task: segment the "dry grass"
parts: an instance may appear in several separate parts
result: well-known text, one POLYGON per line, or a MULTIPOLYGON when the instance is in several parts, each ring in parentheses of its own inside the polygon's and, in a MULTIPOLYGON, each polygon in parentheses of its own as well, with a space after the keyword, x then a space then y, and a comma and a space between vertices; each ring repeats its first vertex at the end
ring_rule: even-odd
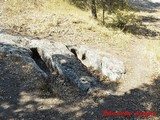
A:
MULTIPOLYGON (((1 0, 1 4, 2 4, 1 8, 0 25, 6 28, 11 30, 16 33, 20 33, 21 35, 25 35, 43 38, 44 37, 52 36, 55 37, 57 36, 57 40, 61 41, 65 40, 66 44, 88 44, 94 47, 101 46, 102 50, 107 46, 125 49, 129 46, 130 41, 138 38, 130 33, 124 33, 122 30, 113 28, 109 25, 115 17, 115 14, 109 14, 106 12, 105 16, 107 16, 105 20, 107 27, 102 25, 101 20, 102 22, 102 10, 98 11, 98 20, 92 19, 91 16, 90 11, 84 11, 74 6, 69 4, 64 0, 9 0, 5 0, 7 1, 1 0)), ((137 13, 140 15, 142 13, 137 13)))
MULTIPOLYGON (((109 26, 103 26, 100 21, 102 20, 102 15, 101 11, 98 11, 98 20, 92 19, 90 15, 90 11, 84 11, 79 9, 74 6, 67 3, 62 0, 5 0, 0 0, 0 26, 1 26, 12 31, 10 32, 29 36, 42 38, 46 37, 50 37, 56 41, 60 41, 66 44, 86 44, 94 48, 109 52, 118 55, 120 59, 122 58, 127 68, 126 80, 126 84, 116 87, 117 84, 109 85, 109 88, 113 89, 117 89, 117 87, 121 87, 122 91, 128 91, 128 89, 134 90, 134 85, 137 86, 141 84, 140 80, 147 80, 148 76, 150 77, 155 68, 149 67, 147 66, 155 66, 151 62, 145 63, 150 59, 154 59, 150 53, 160 61, 160 43, 159 38, 154 37, 152 38, 144 36, 137 36, 130 33, 126 33, 119 29, 114 29, 109 26), (144 57, 143 51, 146 44, 143 43, 141 39, 146 40, 148 44, 147 45, 148 53, 144 57), (148 42, 149 39, 154 39, 155 41, 148 42), (147 73, 143 68, 148 70, 147 73), (153 68, 150 71, 149 68, 153 68)), ((127 97, 129 102, 134 96, 135 100, 130 102, 136 103, 130 106, 134 108, 136 104, 140 108, 144 106, 140 106, 143 101, 145 102, 144 96, 148 102, 149 97, 154 97, 154 95, 147 94, 145 95, 141 90, 137 90, 136 88, 134 93, 132 90, 130 94, 125 93, 124 97, 120 96, 121 97, 110 98, 113 102, 111 106, 106 102, 104 106, 109 105, 109 107, 114 108, 118 107, 118 105, 114 105, 114 100, 118 103, 122 104, 126 103, 126 99, 127 97), (143 100, 138 101, 136 98, 143 94, 143 100), (137 93, 138 95, 134 94, 137 93), (121 100, 124 99, 124 101, 121 100)), ((116 16, 106 13, 106 23, 111 23, 112 21, 111 17, 113 18, 116 16)), ((106 96, 106 90, 103 91, 96 94, 97 101, 100 96, 106 96)), ((85 101, 80 101, 77 106, 80 107, 87 104, 87 100, 85 101)), ((67 95, 68 99, 73 98, 65 92, 61 94, 63 96, 67 95)), ((151 14, 144 13, 136 13, 140 16, 145 15, 147 16, 151 14)), ((59 91, 55 91, 55 94, 62 91, 64 89, 59 89, 59 91)), ((76 107, 72 102, 70 108, 76 107)), ((55 102, 51 98, 50 102, 55 102)), ((54 84, 60 85, 59 82, 54 84)), ((62 88, 61 85, 56 87, 62 88)), ((146 89, 150 89, 150 87, 146 87, 146 89)), ((44 103, 44 99, 41 101, 44 103)), ((74 98, 71 100, 75 100, 74 98)), ((50 105, 54 105, 53 103, 50 105)))
MULTIPOLYGON (((64 1, 60 0, 48 0, 46 1, 42 0, 38 0, 41 2, 37 2, 29 0, 8 0, 5 2, 3 2, 3 9, 2 14, 3 19, 1 25, 13 30, 17 32, 22 32, 23 30, 23 34, 31 35, 32 36, 36 36, 41 35, 48 36, 48 34, 57 33, 61 34, 62 32, 66 30, 68 26, 72 25, 73 26, 69 28, 73 30, 76 28, 77 32, 86 33, 87 31, 91 32, 86 36, 84 37, 89 40, 91 35, 96 33, 95 37, 102 40, 103 41, 107 41, 115 46, 116 44, 119 46, 123 46, 122 44, 126 45, 127 41, 131 38, 131 34, 124 34, 122 31, 113 29, 109 26, 106 27, 101 25, 101 15, 101 11, 100 10, 98 14, 99 16, 99 20, 95 20, 91 18, 90 11, 84 11, 72 5, 71 5, 64 1), (57 26, 59 26, 59 27, 57 31, 57 26), (114 40, 113 42, 111 41, 114 40)), ((109 16, 107 13, 105 17, 109 16)), ((110 23, 110 19, 105 19, 109 21, 110 23)))
POLYGON ((160 62, 160 41, 154 41, 149 43, 148 42, 147 48, 148 50, 154 54, 155 54, 157 60, 160 62))

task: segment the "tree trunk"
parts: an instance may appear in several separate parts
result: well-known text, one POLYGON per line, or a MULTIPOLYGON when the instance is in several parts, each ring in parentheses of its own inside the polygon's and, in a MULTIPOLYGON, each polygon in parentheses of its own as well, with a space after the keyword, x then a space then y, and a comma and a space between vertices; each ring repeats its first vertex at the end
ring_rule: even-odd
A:
POLYGON ((110 0, 106 0, 106 5, 109 12, 111 12, 112 8, 112 2, 114 2, 110 0))
POLYGON ((124 9, 124 0, 119 0, 119 4, 121 9, 124 9))
POLYGON ((110 7, 111 7, 111 1, 110 0, 106 0, 107 6, 110 7))
POLYGON ((102 16, 103 22, 103 26, 105 23, 105 19, 104 21, 105 17, 105 8, 103 8, 103 18, 102 16))
POLYGON ((90 0, 91 7, 91 11, 92 15, 96 20, 97 18, 97 13, 96 9, 95 0, 90 0))
POLYGON ((102 20, 104 26, 105 23, 105 14, 106 6, 108 9, 107 1, 105 0, 103 1, 102 1, 101 5, 102 3, 102 20))

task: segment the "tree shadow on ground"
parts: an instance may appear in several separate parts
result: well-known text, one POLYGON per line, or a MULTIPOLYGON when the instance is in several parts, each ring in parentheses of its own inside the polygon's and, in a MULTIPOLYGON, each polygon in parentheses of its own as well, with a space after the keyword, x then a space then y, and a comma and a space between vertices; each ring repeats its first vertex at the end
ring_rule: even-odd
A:
MULTIPOLYGON (((142 11, 152 13, 157 11, 154 9, 160 7, 160 3, 156 2, 153 2, 149 0, 135 0, 137 1, 130 0, 130 2, 128 2, 132 5, 131 6, 135 7, 138 11, 142 11)), ((83 10, 90 9, 90 5, 89 1, 85 0, 68 0, 70 3, 79 8, 83 10)), ((98 3, 99 3, 99 1, 95 1, 98 3)))
MULTIPOLYGON (((50 119, 57 119, 61 120, 64 119, 68 119, 68 115, 63 113, 63 111, 74 108, 73 104, 80 103, 91 95, 87 95, 87 93, 83 91, 81 91, 72 85, 67 81, 64 80, 61 76, 56 74, 50 76, 49 81, 52 85, 52 92, 51 92, 49 87, 45 85, 40 88, 41 89, 35 87, 33 88, 29 86, 34 83, 34 79, 38 79, 36 78, 39 76, 32 75, 30 75, 35 73, 32 70, 30 74, 26 71, 25 71, 25 67, 26 65, 22 59, 19 59, 23 56, 13 56, 10 52, 6 53, 2 50, 1 52, 0 50, 0 119, 28 119, 34 120, 41 119, 39 120, 50 119), (27 81, 31 82, 29 83, 31 84, 27 84, 27 81)), ((14 45, 4 44, 2 42, 2 47, 7 45, 6 49, 12 48, 13 46, 14 45)), ((35 55, 36 58, 32 57, 35 59, 39 59, 39 56, 35 55)), ((110 86, 113 84, 111 83, 107 84, 106 85, 110 86)), ((72 114, 70 114, 69 118, 70 117, 75 116, 72 114)), ((15 48, 20 49, 19 47, 15 46, 13 47, 15 48)), ((36 54, 34 49, 31 51, 36 54)), ((111 87, 118 87, 115 85, 111 87)), ((115 89, 117 88, 112 88, 115 89)))
MULTIPOLYGON (((68 83, 62 82, 61 84, 62 78, 56 79, 60 76, 55 76, 51 77, 51 80, 56 81, 54 87, 55 85, 55 92, 50 93, 44 89, 38 90, 27 87, 23 90, 25 83, 25 79, 24 75, 28 76, 30 75, 24 72, 22 65, 18 66, 18 60, 12 60, 8 55, 0 53, 0 111, 0 119, 19 119, 44 120, 49 119, 56 120, 79 119, 95 120, 106 119, 110 120, 111 119, 137 119, 139 118, 133 115, 129 117, 125 117, 107 116, 103 117, 102 114, 104 110, 121 111, 128 111, 133 113, 138 112, 152 111, 157 113, 157 116, 160 115, 160 93, 159 95, 160 89, 160 77, 154 78, 152 85, 145 84, 137 88, 130 90, 129 92, 122 95, 110 94, 100 94, 101 90, 91 94, 86 94, 82 93, 68 83), (14 74, 16 68, 23 72, 20 73, 19 76, 15 72, 14 74), (16 78, 20 76, 20 79, 16 78), (69 85, 63 85, 67 83, 69 85)), ((108 83, 103 86, 103 82, 100 87, 102 91, 107 91, 111 89, 116 92, 119 84, 108 83)))
POLYGON ((160 36, 160 32, 159 32, 155 30, 148 29, 146 25, 133 25, 135 24, 131 25, 133 24, 129 25, 117 26, 118 25, 113 23, 110 23, 106 24, 107 27, 110 26, 113 28, 117 29, 117 28, 121 30, 125 33, 130 33, 134 35, 136 35, 148 37, 155 37, 160 36))
MULTIPOLYGON (((103 103, 98 105, 97 107, 88 109, 88 111, 93 111, 94 113, 93 115, 89 113, 84 114, 81 118, 88 118, 105 119, 130 119, 139 118, 135 116, 134 117, 134 113, 138 111, 138 112, 142 112, 149 111, 156 112, 157 116, 157 118, 160 114, 160 107, 159 109, 160 103, 160 93, 159 95, 160 89, 160 77, 159 77, 155 79, 152 85, 149 85, 145 84, 142 86, 141 87, 130 90, 130 92, 120 96, 114 95, 110 95, 103 98, 103 103), (122 117, 110 116, 102 117, 102 114, 104 110, 119 111, 128 111, 132 112, 132 116, 128 117, 122 117)), ((143 118, 142 116, 141 118, 143 118)))
POLYGON ((149 23, 159 22, 160 20, 159 18, 155 18, 150 16, 142 16, 142 20, 140 21, 145 22, 151 22, 149 23))
POLYGON ((147 28, 148 27, 144 25, 138 26, 133 25, 130 25, 126 26, 123 30, 124 32, 128 32, 134 34, 132 35, 137 35, 151 37, 155 37, 160 35, 160 32, 151 30, 147 28))
MULTIPOLYGON (((160 77, 156 79, 155 79, 153 84, 149 85, 145 84, 139 88, 137 88, 130 90, 130 93, 124 93, 126 94, 120 96, 116 95, 100 96, 94 96, 90 95, 89 97, 87 96, 79 96, 79 98, 74 100, 70 101, 63 99, 65 101, 62 103, 54 105, 52 103, 53 107, 49 107, 44 109, 40 109, 43 105, 41 104, 37 101, 34 100, 35 93, 32 94, 34 94, 33 98, 23 104, 19 104, 20 96, 21 98, 20 92, 15 94, 12 91, 14 97, 15 95, 17 99, 11 99, 10 95, 3 95, 7 97, 4 100, 0 102, 1 105, 0 110, 0 118, 3 119, 26 119, 37 120, 37 119, 41 120, 50 119, 57 120, 78 119, 92 119, 96 120, 109 119, 107 120, 114 119, 139 119, 133 115, 129 117, 123 117, 107 116, 103 117, 102 114, 104 110, 121 111, 128 111, 134 113, 138 111, 139 112, 151 111, 157 113, 157 116, 160 115, 160 108, 159 110, 160 102, 160 93, 159 95, 160 89, 159 90, 160 84, 160 77), (93 99, 93 103, 91 104, 83 102, 82 101, 86 99, 93 99), (71 108, 75 110, 70 112, 64 112, 71 108), (83 103, 79 105, 77 110, 75 105, 78 103, 83 103), (29 106, 34 106, 33 108, 29 108, 29 106), (82 113, 80 116, 76 113, 82 113), (94 107, 94 103, 97 103, 94 107)), ((49 96, 42 97, 41 94, 38 94, 38 97, 44 101, 44 105, 48 98, 54 100, 54 98, 59 99, 53 95, 50 94, 49 96)), ((7 88, 2 88, 1 86, 1 90, 7 90, 7 88)), ((140 117, 141 119, 145 117, 141 117, 140 117)), ((45 94, 47 93, 42 93, 45 94)), ((1 97, 3 96, 2 94, 1 97)), ((60 98, 59 101, 61 100, 60 98)))
POLYGON ((135 0, 137 1, 130 0, 130 3, 131 5, 136 7, 138 11, 142 11, 152 13, 157 11, 154 9, 160 7, 160 3, 155 3, 149 0, 135 0))
POLYGON ((160 115, 160 107, 159 109, 160 103, 160 93, 159 95, 160 89, 159 90, 160 85, 160 77, 156 78, 153 83, 154 84, 150 85, 144 84, 143 86, 130 90, 130 92, 120 96, 116 95, 100 96, 96 96, 92 97, 92 98, 97 105, 84 103, 82 103, 87 105, 78 106, 81 108, 72 112, 61 112, 57 110, 55 110, 59 107, 61 107, 65 109, 71 109, 69 108, 71 105, 74 110, 75 105, 74 107, 73 105, 76 103, 82 102, 85 98, 78 100, 74 102, 64 103, 56 106, 50 109, 41 110, 33 111, 28 113, 26 112, 22 112, 24 118, 43 119, 56 119, 60 120, 75 119, 80 119, 99 120, 106 119, 108 120, 113 119, 117 120, 122 119, 150 119, 148 118, 155 119, 160 115), (103 111, 105 110, 112 111, 117 112, 115 111, 119 111, 123 112, 128 111, 132 113, 132 115, 127 117, 121 116, 102 116, 103 111), (150 111, 156 113, 156 116, 152 116, 152 115, 147 117, 139 116, 135 116, 134 113, 139 112, 148 112, 150 111), (76 114, 78 113, 83 113, 80 115, 76 114))

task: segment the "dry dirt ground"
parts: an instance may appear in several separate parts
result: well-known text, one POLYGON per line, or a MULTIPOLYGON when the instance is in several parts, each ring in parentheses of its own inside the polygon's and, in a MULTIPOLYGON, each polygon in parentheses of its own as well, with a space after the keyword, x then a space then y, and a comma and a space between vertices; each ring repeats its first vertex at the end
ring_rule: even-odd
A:
MULTIPOLYGON (((153 32, 155 29, 158 33, 160 30, 160 17, 160 8, 152 8, 152 12, 149 11, 148 15, 152 15, 154 17, 144 17, 143 22, 147 27, 152 29, 153 31, 147 31, 152 35, 147 36, 142 30, 141 36, 131 36, 130 41, 126 41, 127 44, 126 47, 117 46, 112 42, 107 42, 104 40, 96 37, 98 33, 93 31, 87 30, 83 33, 84 32, 78 32, 75 24, 72 30, 67 28, 71 27, 71 23, 68 27, 61 27, 57 26, 57 32, 49 34, 53 34, 48 37, 51 41, 52 40, 64 42, 66 44, 86 44, 89 46, 110 52, 121 59, 126 65, 127 72, 119 82, 111 82, 105 81, 102 77, 100 83, 100 88, 97 92, 90 94, 86 94, 81 92, 64 80, 59 76, 51 75, 50 80, 55 88, 55 92, 51 92, 47 87, 35 90, 25 86, 25 81, 32 78, 32 73, 26 71, 32 71, 28 68, 23 69, 21 61, 18 60, 10 56, 0 53, 0 119, 9 120, 46 120, 50 119, 57 120, 68 120, 66 119, 74 120, 78 119, 85 120, 103 120, 101 119, 110 120, 114 119, 121 120, 128 120, 147 119, 156 120, 160 119, 160 65, 154 52, 148 50, 148 45, 155 43, 159 44, 159 35, 153 32), (123 117, 109 116, 103 117, 102 114, 104 110, 121 111, 129 111, 133 113, 138 112, 152 111, 157 113, 157 116, 143 117, 136 117, 133 115, 129 117, 123 117), (91 37, 84 39, 86 35, 91 37)), ((13 27, 8 33, 12 33, 16 28, 13 27)), ((2 20, 0 25, 3 27, 2 23, 6 23, 2 20)), ((0 17, 5 20, 3 16, 0 17)))

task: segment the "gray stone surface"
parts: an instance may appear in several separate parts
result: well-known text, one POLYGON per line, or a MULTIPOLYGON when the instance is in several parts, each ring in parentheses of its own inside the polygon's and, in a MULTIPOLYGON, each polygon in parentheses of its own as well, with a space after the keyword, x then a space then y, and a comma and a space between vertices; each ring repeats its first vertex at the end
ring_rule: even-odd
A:
POLYGON ((15 45, 8 44, 2 43, 0 43, 0 51, 8 54, 11 54, 15 56, 25 57, 23 56, 27 57, 31 57, 32 53, 30 50, 31 49, 22 48, 15 45))
POLYGON ((68 48, 72 53, 74 50, 77 57, 82 63, 88 67, 92 67, 97 70, 101 70, 101 56, 98 54, 93 50, 92 50, 86 46, 84 45, 80 45, 82 46, 68 46, 68 48))
POLYGON ((102 72, 102 74, 108 77, 109 77, 110 80, 115 81, 121 78, 122 74, 126 73, 125 72, 125 68, 123 62, 119 60, 115 57, 112 55, 108 53, 103 53, 97 50, 97 51, 90 48, 84 45, 80 45, 82 46, 68 46, 68 49, 73 52, 82 63, 88 67, 92 67, 92 68, 101 72, 102 72))
POLYGON ((108 55, 106 54, 102 59, 102 66, 101 70, 104 75, 108 76, 110 80, 115 81, 121 78, 124 73, 125 75, 125 68, 123 62, 114 57, 110 55, 108 55))
POLYGON ((46 78, 47 76, 44 71, 43 72, 31 57, 32 51, 29 49, 35 49, 50 70, 51 71, 55 71, 57 72, 76 86, 80 89, 86 91, 91 91, 96 88, 98 84, 97 81, 98 81, 87 69, 87 67, 92 67, 96 70, 99 70, 104 75, 108 76, 110 80, 114 81, 121 78, 121 75, 125 73, 125 68, 122 62, 113 56, 107 53, 102 54, 99 52, 87 47, 83 45, 79 46, 67 46, 61 43, 52 41, 50 40, 44 39, 38 40, 40 39, 31 39, 19 36, 14 36, 3 33, 0 34, 1 51, 21 57, 24 61, 29 63, 33 65, 36 70, 46 78))
MULTIPOLYGON (((97 79, 93 76, 90 73, 87 69, 75 56, 72 52, 70 52, 64 44, 58 42, 50 41, 46 39, 38 40, 40 39, 31 39, 23 37, 9 35, 4 33, 3 33, 1 34, 0 35, 0 42, 14 46, 15 45, 19 47, 25 48, 26 49, 14 48, 12 46, 11 50, 7 48, 8 49, 7 52, 13 52, 14 55, 17 55, 22 57, 23 59, 24 57, 24 61, 29 62, 32 64, 34 63, 34 60, 30 57, 31 53, 32 52, 28 49, 36 49, 41 58, 45 63, 50 70, 51 71, 55 71, 57 72, 76 86, 81 90, 90 92, 97 87, 98 83, 97 84, 97 79)), ((6 48, 2 47, 4 48, 2 49, 6 51, 6 48)), ((34 67, 37 68, 37 66, 34 67)))
POLYGON ((56 71, 66 79, 67 79, 72 83, 78 87, 80 89, 86 91, 91 91, 95 88, 97 87, 97 80, 88 72, 86 68, 75 56, 72 52, 70 52, 64 44, 56 42, 46 42, 46 40, 32 40, 31 44, 28 46, 32 47, 36 47, 38 52, 42 58, 49 68, 51 68, 52 71, 56 71))
MULTIPOLYGON (((13 65, 10 66, 10 72, 12 73, 16 73, 17 76, 18 74, 17 70, 18 71, 20 72, 19 73, 24 72, 22 73, 27 72, 26 74, 29 74, 30 72, 30 76, 28 76, 28 80, 27 78, 23 78, 25 79, 27 79, 26 85, 27 86, 29 86, 35 88, 39 88, 43 86, 46 82, 47 77, 48 78, 47 74, 43 72, 31 57, 32 51, 31 53, 30 49, 22 48, 15 45, 8 44, 2 43, 0 41, 0 52, 4 57, 9 58, 6 60, 10 61, 14 62, 15 65, 20 63, 22 63, 20 68, 14 69, 11 66, 15 66, 13 65), (19 71, 20 70, 18 69, 22 69, 24 66, 24 70, 25 70, 25 68, 29 70, 30 68, 30 71, 24 71, 19 71), (37 78, 38 79, 33 79, 33 78, 37 78)), ((18 76, 27 76, 25 75, 20 75, 18 76)), ((9 72, 5 74, 10 74, 9 72)), ((1 55, 0 58, 1 56, 3 60, 3 58, 1 55)), ((1 69, 0 72, 2 72, 1 69)), ((12 63, 7 63, 10 64, 12 63)), ((9 68, 5 68, 8 69, 9 69, 9 68)), ((23 80, 21 81, 24 82, 23 80)), ((4 61, 6 62, 8 61, 4 61)))

